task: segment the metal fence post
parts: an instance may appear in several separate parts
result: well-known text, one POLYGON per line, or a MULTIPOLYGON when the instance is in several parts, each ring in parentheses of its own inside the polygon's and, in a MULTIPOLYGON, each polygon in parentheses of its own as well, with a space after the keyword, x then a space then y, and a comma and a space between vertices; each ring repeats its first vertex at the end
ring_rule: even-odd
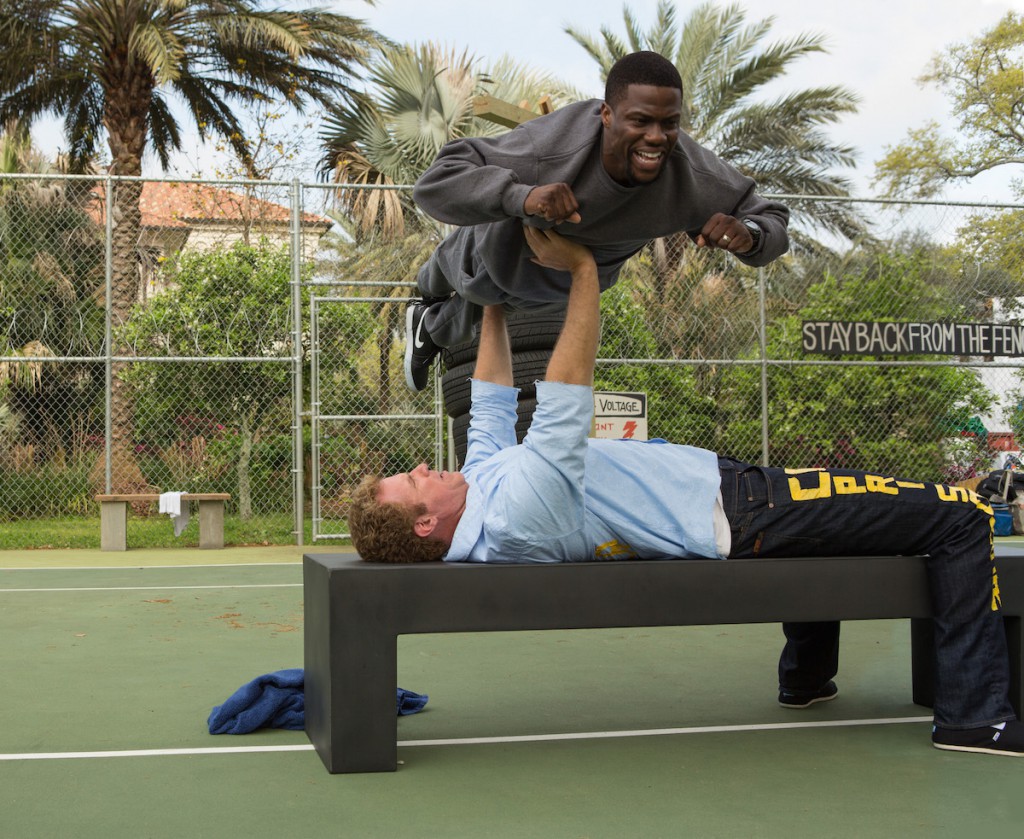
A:
POLYGON ((104 445, 105 493, 109 494, 112 490, 112 393, 113 368, 112 310, 113 210, 112 179, 108 173, 105 179, 105 334, 104 342, 105 368, 105 390, 104 413, 105 420, 104 445))
POLYGON ((293 320, 292 350, 293 356, 293 497, 296 544, 301 547, 304 543, 304 437, 303 433, 302 310, 301 275, 302 245, 301 218, 302 188, 297 177, 291 184, 291 264, 292 274, 291 281, 293 320))
POLYGON ((769 463, 769 444, 768 406, 769 402, 768 387, 768 370, 766 292, 766 271, 765 267, 759 267, 758 272, 759 306, 759 347, 761 367, 761 420, 762 442, 762 465, 767 467, 769 463))

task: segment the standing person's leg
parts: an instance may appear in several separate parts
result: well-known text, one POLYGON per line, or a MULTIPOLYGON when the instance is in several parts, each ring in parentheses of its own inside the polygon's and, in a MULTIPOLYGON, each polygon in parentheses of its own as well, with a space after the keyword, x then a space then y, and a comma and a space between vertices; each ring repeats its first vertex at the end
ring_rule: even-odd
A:
MULTIPOLYGON (((774 490, 769 478, 769 470, 726 458, 719 458, 724 507, 732 529, 731 557, 778 556, 806 556, 822 552, 820 539, 796 538, 765 539, 765 531, 775 519, 778 489, 774 490)), ((782 624, 786 642, 779 660, 779 704, 784 707, 801 709, 836 698, 837 688, 832 680, 838 671, 840 622, 790 623, 782 624)), ((790 517, 803 511, 796 509, 790 511, 790 517)), ((813 529, 807 528, 807 534, 813 534, 813 529)))
POLYGON ((779 704, 788 708, 803 709, 817 703, 833 699, 838 694, 833 680, 838 671, 840 630, 840 622, 783 623, 786 642, 778 664, 779 680, 779 704))

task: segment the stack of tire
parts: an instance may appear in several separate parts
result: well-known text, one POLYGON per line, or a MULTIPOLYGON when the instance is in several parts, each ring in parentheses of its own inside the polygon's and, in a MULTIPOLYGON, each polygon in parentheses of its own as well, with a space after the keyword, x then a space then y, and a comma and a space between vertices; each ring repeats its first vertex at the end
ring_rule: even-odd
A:
MULTIPOLYGON (((530 426, 536 402, 536 381, 544 378, 548 361, 562 328, 566 311, 562 309, 557 311, 509 313, 506 318, 512 354, 514 383, 520 390, 517 411, 516 436, 520 443, 530 426)), ((454 451, 460 469, 465 459, 470 412, 470 379, 474 370, 479 342, 475 339, 443 350, 442 389, 446 413, 452 420, 454 451)))

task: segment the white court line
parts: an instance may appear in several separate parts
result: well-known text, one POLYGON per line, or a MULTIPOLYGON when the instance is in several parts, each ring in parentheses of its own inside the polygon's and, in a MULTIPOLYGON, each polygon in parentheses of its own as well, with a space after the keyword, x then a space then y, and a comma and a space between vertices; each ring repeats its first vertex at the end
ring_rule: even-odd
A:
MULTIPOLYGON (((931 722, 932 716, 852 720, 840 720, 794 723, 758 724, 641 730, 611 731, 467 738, 397 741, 398 747, 469 745, 579 740, 760 731, 846 727, 931 722)), ((111 751, 0 754, 0 761, 48 760, 117 757, 184 756, 222 754, 312 751, 313 745, 272 746, 130 750, 111 751)))
POLYGON ((431 740, 399 741, 398 745, 407 747, 422 746, 487 744, 621 738, 652 736, 680 735, 797 729, 846 727, 908 723, 931 722, 933 718, 929 716, 855 720, 840 720, 794 723, 732 725, 679 728, 553 734, 431 740))
POLYGON ((285 746, 201 748, 130 750, 82 752, 33 753, 11 754, 0 754, 0 761, 11 761, 102 758, 115 757, 139 757, 226 754, 272 752, 307 751, 314 749, 312 745, 289 745, 285 746))
POLYGON ((232 568, 282 566, 302 566, 301 561, 285 561, 281 562, 249 563, 238 563, 163 565, 135 565, 111 566, 55 566, 37 567, 29 566, 7 567, 0 567, 0 572, 15 571, 109 571, 141 570, 146 571, 169 569, 218 568, 232 568))
POLYGON ((0 594, 29 592, 38 593, 65 592, 102 592, 125 591, 158 591, 181 590, 214 589, 252 589, 302 587, 302 583, 282 584, 226 584, 218 585, 166 586, 142 586, 102 587, 74 587, 62 588, 58 587, 36 588, 8 588, 0 589, 0 594))

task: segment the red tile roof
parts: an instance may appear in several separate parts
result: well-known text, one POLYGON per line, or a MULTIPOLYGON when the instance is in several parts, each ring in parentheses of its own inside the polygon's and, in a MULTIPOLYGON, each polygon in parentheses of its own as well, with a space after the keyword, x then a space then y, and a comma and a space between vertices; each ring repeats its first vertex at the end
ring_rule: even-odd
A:
MULTIPOLYGON (((186 228, 204 224, 236 224, 247 220, 285 224, 290 221, 290 211, 288 207, 250 196, 203 184, 183 182, 147 182, 143 184, 140 206, 143 227, 186 228)), ((329 227, 332 223, 328 217, 304 212, 301 217, 302 224, 329 227)), ((92 215, 99 224, 104 223, 105 215, 103 206, 104 194, 101 187, 96 187, 97 198, 92 215)))

